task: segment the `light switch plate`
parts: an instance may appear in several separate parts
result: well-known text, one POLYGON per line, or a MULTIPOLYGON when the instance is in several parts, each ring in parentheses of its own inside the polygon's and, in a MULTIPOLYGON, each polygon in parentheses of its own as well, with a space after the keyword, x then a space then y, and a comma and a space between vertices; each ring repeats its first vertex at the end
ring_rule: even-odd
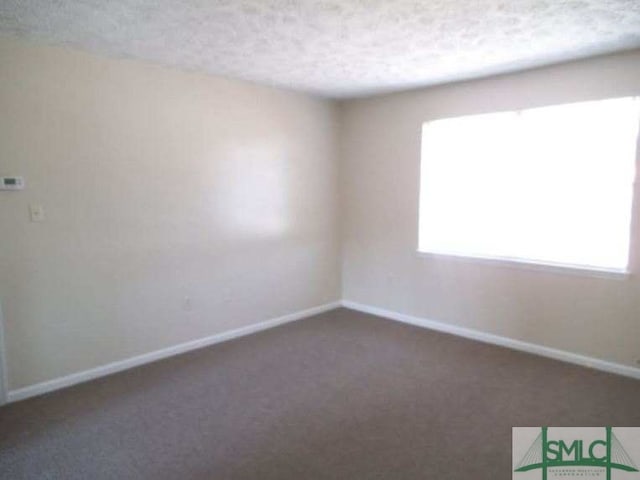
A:
POLYGON ((41 205, 35 205, 33 204, 29 206, 30 220, 33 222, 43 222, 45 219, 45 214, 44 207, 41 205))

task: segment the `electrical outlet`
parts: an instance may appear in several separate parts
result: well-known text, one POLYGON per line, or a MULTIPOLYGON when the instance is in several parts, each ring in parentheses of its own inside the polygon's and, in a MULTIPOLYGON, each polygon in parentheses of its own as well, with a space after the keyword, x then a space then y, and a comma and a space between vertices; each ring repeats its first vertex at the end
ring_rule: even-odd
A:
POLYGON ((182 304, 183 311, 188 312, 192 311, 193 309, 193 303, 191 298, 189 297, 184 297, 182 304))
POLYGON ((221 302, 225 304, 230 303, 233 299, 233 294, 234 296, 233 290, 231 287, 227 286, 222 290, 221 297, 221 302))

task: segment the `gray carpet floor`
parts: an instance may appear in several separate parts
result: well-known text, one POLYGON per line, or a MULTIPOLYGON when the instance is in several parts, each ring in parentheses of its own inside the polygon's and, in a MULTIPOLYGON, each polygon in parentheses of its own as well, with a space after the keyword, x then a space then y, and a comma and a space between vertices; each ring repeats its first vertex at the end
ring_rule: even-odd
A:
POLYGON ((0 479, 249 479, 253 480, 378 479, 511 479, 511 426, 640 426, 640 382, 446 335, 343 309, 324 314, 53 393, 0 408, 0 479))

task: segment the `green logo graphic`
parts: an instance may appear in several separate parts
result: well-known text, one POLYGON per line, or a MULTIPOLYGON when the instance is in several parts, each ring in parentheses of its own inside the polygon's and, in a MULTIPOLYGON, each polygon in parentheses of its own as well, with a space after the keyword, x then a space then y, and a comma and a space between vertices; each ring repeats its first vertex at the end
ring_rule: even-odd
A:
POLYGON ((629 472, 638 472, 638 469, 629 455, 613 432, 612 427, 605 427, 606 435, 605 439, 598 439, 588 443, 578 439, 568 443, 563 440, 548 440, 547 435, 548 427, 541 427, 541 431, 514 470, 514 472, 524 472, 536 469, 542 469, 542 479, 547 480, 547 469, 555 467, 598 467, 606 469, 606 479, 611 480, 611 474, 612 468, 629 472))

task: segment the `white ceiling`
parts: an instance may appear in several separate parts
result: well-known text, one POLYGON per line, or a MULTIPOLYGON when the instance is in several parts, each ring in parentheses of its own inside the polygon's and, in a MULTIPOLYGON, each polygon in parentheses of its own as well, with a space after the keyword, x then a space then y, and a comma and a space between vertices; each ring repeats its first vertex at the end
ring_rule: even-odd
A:
POLYGON ((620 50, 640 47, 640 0, 323 0, 0 0, 0 32, 54 44, 70 45, 110 55, 131 57, 299 90, 330 97, 349 97, 447 82, 509 71, 620 50))

